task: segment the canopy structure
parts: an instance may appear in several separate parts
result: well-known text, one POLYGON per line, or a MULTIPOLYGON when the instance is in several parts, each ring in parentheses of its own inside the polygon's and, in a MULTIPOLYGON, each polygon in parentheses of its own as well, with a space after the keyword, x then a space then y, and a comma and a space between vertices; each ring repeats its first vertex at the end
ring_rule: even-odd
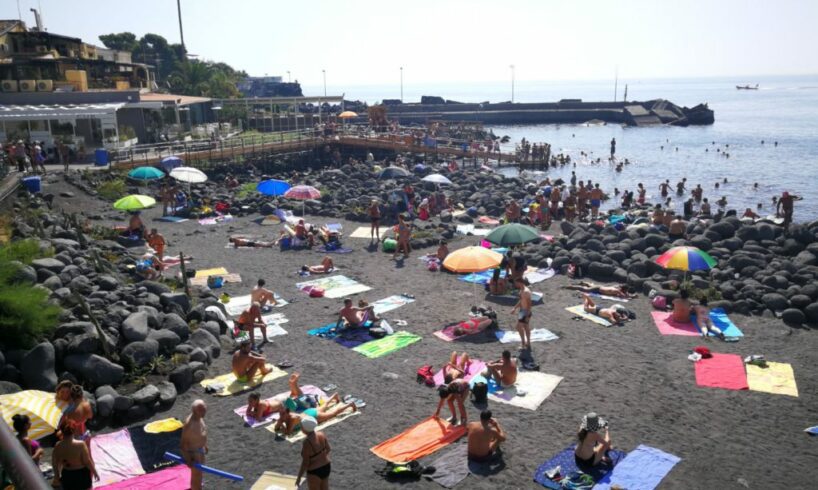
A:
POLYGON ((100 104, 77 104, 55 105, 0 105, 0 121, 33 120, 88 119, 96 119, 108 116, 114 119, 117 110, 123 107, 125 103, 102 103, 100 104))

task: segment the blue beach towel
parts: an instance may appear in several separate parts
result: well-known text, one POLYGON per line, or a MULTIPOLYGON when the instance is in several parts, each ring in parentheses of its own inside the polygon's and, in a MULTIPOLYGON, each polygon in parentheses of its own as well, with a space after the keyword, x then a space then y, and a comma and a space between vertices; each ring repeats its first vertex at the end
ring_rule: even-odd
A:
MULTIPOLYGON (((744 336, 742 332, 730 319, 723 308, 713 308, 710 312, 710 318, 714 326, 720 329, 726 337, 742 337, 744 336)), ((697 325, 696 317, 695 314, 691 314, 691 321, 693 325, 697 325)), ((715 336, 712 332, 708 336, 715 336)))
MULTIPOLYGON (((487 284, 491 280, 493 273, 493 269, 485 271, 472 273, 457 277, 458 279, 465 282, 481 284, 487 284)), ((500 278, 505 277, 505 271, 501 271, 500 278)))
POLYGON ((331 323, 322 327, 314 329, 308 331, 307 334, 311 336, 315 336, 331 340, 347 348, 353 348, 375 339, 369 334, 368 329, 372 326, 372 322, 367 322, 364 327, 341 329, 336 330, 336 323, 331 323))
POLYGON ((680 460, 678 457, 648 446, 640 445, 626 456, 612 471, 599 480, 594 489, 609 490, 615 484, 630 490, 654 490, 680 460))
POLYGON ((183 218, 178 216, 164 216, 156 220, 163 222, 176 223, 183 222, 187 221, 187 218, 183 218))
MULTIPOLYGON (((574 452, 576 445, 572 445, 555 456, 538 467, 534 475, 534 481, 549 488, 561 488, 558 483, 554 482, 546 476, 546 473, 558 466, 560 467, 560 475, 565 476, 570 474, 579 470, 575 462, 574 456, 574 452)), ((622 451, 616 450, 612 450, 608 453, 612 460, 612 464, 603 464, 595 466, 589 474, 595 482, 599 481, 617 465, 627 455, 622 451)))
POLYGON ((805 433, 806 432, 812 436, 814 436, 818 435, 818 426, 815 426, 805 429, 805 433))

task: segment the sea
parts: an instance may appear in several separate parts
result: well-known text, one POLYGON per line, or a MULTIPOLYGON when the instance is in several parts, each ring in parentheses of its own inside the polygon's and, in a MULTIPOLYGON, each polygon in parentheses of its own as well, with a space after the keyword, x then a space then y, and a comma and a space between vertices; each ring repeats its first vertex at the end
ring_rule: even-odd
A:
MULTIPOLYGON (((709 78, 558 82, 517 81, 514 85, 514 102, 550 102, 568 98, 589 101, 609 101, 622 98, 627 83, 627 99, 641 101, 662 98, 684 107, 706 102, 715 112, 715 124, 707 126, 634 128, 611 124, 486 126, 498 136, 509 136, 511 146, 524 138, 532 143, 547 142, 552 146, 552 154, 568 154, 576 164, 546 171, 549 177, 568 180, 573 170, 579 179, 597 181, 607 193, 613 194, 614 189, 635 191, 638 183, 643 183, 654 203, 660 201, 659 184, 669 178, 672 185, 686 177, 688 190, 700 183, 711 203, 726 196, 729 209, 737 209, 740 215, 748 207, 763 217, 776 211, 772 199, 785 191, 803 198, 795 207, 795 222, 818 220, 818 75, 806 76, 709 78), (607 161, 612 137, 616 139, 616 158, 631 161, 620 173, 607 161), (758 90, 737 90, 736 85, 758 85, 758 90)), ((462 102, 511 101, 511 82, 504 83, 404 84, 405 102, 417 102, 422 95, 434 95, 462 102)), ((362 100, 373 104, 385 98, 400 98, 400 86, 396 85, 343 86, 346 100, 362 100)), ((672 191, 672 207, 680 211, 683 200, 672 191)), ((317 88, 305 87, 305 93, 318 93, 317 88)), ((503 169, 504 174, 513 175, 517 169, 503 169)))

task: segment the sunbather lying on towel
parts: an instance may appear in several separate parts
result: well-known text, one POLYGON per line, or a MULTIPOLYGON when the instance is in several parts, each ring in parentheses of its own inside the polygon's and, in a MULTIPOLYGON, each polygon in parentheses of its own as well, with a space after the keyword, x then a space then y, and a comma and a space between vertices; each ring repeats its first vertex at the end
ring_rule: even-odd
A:
POLYGON ((481 332, 495 324, 495 319, 487 316, 480 316, 478 317, 472 317, 467 320, 457 323, 453 331, 454 335, 458 337, 466 335, 469 335, 481 332))
POLYGON ((487 364, 487 373, 486 377, 493 377, 501 387, 506 388, 512 386, 516 381, 518 372, 516 363, 511 357, 510 351, 504 349, 501 359, 487 364))
POLYGON ((456 350, 451 355, 448 363, 444 365, 442 369, 445 383, 450 383, 454 380, 464 378, 468 370, 470 362, 469 355, 465 352, 458 358, 456 350))
POLYGON ((274 292, 265 288, 266 283, 264 279, 259 279, 256 287, 253 288, 250 294, 250 298, 252 303, 258 302, 261 308, 264 308, 269 303, 270 306, 275 306, 277 303, 274 292))
POLYGON ((275 244, 272 242, 268 242, 251 240, 247 238, 238 236, 230 236, 229 239, 229 243, 233 244, 235 248, 243 247, 258 248, 272 248, 275 244))
POLYGON ((467 416, 465 408, 465 401, 470 392, 470 387, 469 383, 463 379, 456 379, 451 382, 438 387, 438 394, 440 399, 436 410, 434 416, 439 417, 441 408, 446 402, 452 414, 450 421, 454 426, 458 424, 457 415, 455 411, 455 401, 460 411, 462 425, 466 425, 467 421, 467 416))
POLYGON ((339 323, 344 322, 344 328, 355 327, 361 327, 368 321, 375 322, 381 320, 374 314, 374 306, 358 307, 353 307, 352 299, 346 298, 344 301, 344 307, 339 312, 339 323))
MULTIPOLYGON (((248 404, 246 414, 248 417, 252 417, 257 420, 261 420, 275 413, 283 414, 285 409, 285 403, 276 399, 261 400, 259 393, 255 392, 248 395, 248 404)), ((300 387, 298 381, 300 377, 300 373, 294 373, 290 375, 288 384, 290 389, 289 399, 296 400, 304 394, 300 387)), ((334 398, 337 400, 337 393, 334 398)))
POLYGON ((567 286, 564 286, 564 289, 575 290, 585 293, 597 294, 601 295, 626 299, 631 299, 636 297, 638 295, 630 293, 630 289, 628 285, 607 286, 584 281, 580 281, 579 283, 567 286))
POLYGON ((725 335, 719 328, 715 326, 710 318, 710 310, 708 306, 707 298, 703 298, 699 301, 699 305, 695 305, 691 307, 692 311, 695 313, 697 326, 701 332, 702 337, 707 338, 709 332, 712 332, 722 340, 725 340, 725 335))
POLYGON ((610 321, 611 323, 617 324, 628 320, 628 316, 626 313, 622 312, 618 304, 608 308, 604 308, 595 304, 588 294, 583 294, 584 303, 583 306, 585 311, 610 321))
MULTIPOLYGON (((275 432, 282 433, 286 436, 296 434, 301 431, 301 419, 304 417, 313 417, 320 424, 336 417, 351 407, 354 413, 358 408, 354 402, 342 403, 338 394, 336 393, 321 406, 311 407, 307 408, 299 413, 296 412, 300 407, 301 394, 296 398, 288 398, 284 403, 284 409, 281 416, 274 427, 275 432)), ((297 387, 298 378, 296 373, 295 383, 297 387)), ((291 383, 294 381, 291 375, 291 383)), ((298 391, 300 394, 300 387, 298 391)))
POLYGON ((575 450, 575 461, 579 469, 586 472, 595 466, 603 462, 611 462, 606 454, 612 448, 611 440, 606 421, 598 416, 596 413, 591 412, 583 417, 578 433, 578 443, 575 450), (600 430, 604 431, 604 435, 599 433, 600 430))
POLYGON ((322 261, 320 265, 310 266, 306 265, 302 266, 302 272, 308 272, 312 274, 316 274, 331 273, 334 269, 334 264, 332 260, 329 256, 325 256, 322 261))
POLYGON ((263 377, 271 371, 265 368, 266 360, 264 356, 251 352, 251 339, 243 339, 239 349, 233 354, 232 363, 232 371, 239 382, 249 382, 255 377, 257 373, 263 377))

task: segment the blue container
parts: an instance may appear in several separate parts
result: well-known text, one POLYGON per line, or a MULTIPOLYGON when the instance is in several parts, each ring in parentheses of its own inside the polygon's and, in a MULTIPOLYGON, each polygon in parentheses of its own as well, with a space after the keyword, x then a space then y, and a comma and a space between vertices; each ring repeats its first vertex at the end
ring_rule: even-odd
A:
POLYGON ((95 150, 95 166, 104 166, 108 165, 109 161, 108 156, 108 150, 101 148, 95 150))
POLYGON ((33 194, 41 192, 41 176, 34 176, 21 179, 23 185, 27 190, 28 192, 33 194))

